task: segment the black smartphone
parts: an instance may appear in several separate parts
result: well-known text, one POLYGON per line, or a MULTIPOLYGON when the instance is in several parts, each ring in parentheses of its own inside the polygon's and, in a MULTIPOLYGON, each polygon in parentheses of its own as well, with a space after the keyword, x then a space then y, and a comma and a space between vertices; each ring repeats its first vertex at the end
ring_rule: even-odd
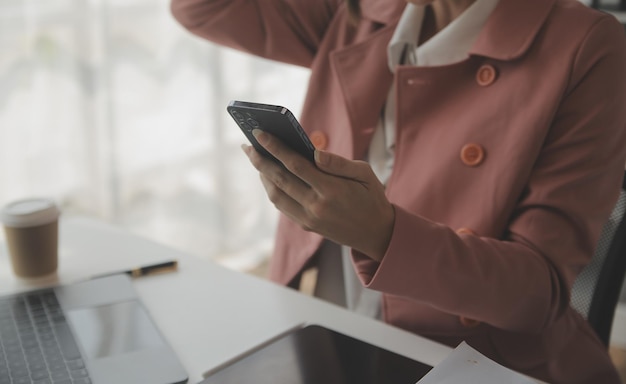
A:
POLYGON ((295 151, 314 163, 314 154, 315 148, 305 132, 293 114, 285 107, 273 105, 240 101, 235 100, 229 103, 227 110, 256 150, 262 154, 280 163, 277 159, 265 150, 256 140, 251 130, 260 129, 274 135, 295 151))

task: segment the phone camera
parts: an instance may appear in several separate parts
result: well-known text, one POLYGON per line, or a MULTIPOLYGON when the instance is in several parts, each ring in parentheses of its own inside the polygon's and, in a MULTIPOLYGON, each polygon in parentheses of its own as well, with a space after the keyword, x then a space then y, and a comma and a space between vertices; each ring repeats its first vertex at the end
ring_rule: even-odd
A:
POLYGON ((252 127, 252 129, 256 129, 260 127, 259 123, 255 120, 251 118, 248 118, 247 121, 248 125, 252 127))
POLYGON ((245 120, 245 118, 240 112, 236 111, 232 111, 232 114, 235 119, 240 122, 244 122, 245 120))
POLYGON ((244 130, 249 132, 251 133, 253 129, 247 122, 243 122, 242 121, 241 126, 244 130))

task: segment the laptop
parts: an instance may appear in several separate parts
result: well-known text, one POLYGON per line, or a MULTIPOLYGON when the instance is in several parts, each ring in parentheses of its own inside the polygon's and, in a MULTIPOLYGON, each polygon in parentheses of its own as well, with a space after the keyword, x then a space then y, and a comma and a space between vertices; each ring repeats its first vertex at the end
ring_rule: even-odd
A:
POLYGON ((121 274, 77 283, 0 297, 0 383, 15 384, 139 384, 169 384, 186 383, 189 378, 174 352, 162 336, 139 299, 128 276, 121 274))
POLYGON ((332 384, 414 384, 431 370, 431 366, 318 325, 309 325, 286 334, 253 351, 241 358, 209 374, 200 384, 315 384, 319 383, 332 384))

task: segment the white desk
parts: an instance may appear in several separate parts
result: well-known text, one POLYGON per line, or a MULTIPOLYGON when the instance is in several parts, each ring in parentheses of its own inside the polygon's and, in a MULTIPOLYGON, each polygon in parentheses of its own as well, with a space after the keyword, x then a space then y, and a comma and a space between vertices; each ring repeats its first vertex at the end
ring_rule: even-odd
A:
POLYGON ((60 227, 60 253, 59 270, 56 276, 34 281, 21 280, 14 277, 11 271, 3 237, 0 240, 0 294, 30 289, 55 284, 82 280, 97 274, 128 269, 170 259, 179 260, 179 272, 139 278, 135 280, 135 287, 162 332, 177 353, 189 374, 189 384, 201 381, 203 372, 214 369, 274 337, 302 323, 319 324, 434 366, 448 355, 450 348, 374 320, 362 317, 332 305, 258 278, 229 270, 215 264, 141 238, 99 222, 82 218, 63 218, 60 227))

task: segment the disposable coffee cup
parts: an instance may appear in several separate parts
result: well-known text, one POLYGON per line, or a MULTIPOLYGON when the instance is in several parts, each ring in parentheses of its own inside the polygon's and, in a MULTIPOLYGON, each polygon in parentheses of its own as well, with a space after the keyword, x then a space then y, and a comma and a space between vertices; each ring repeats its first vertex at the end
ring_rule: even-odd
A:
POLYGON ((6 205, 0 212, 0 219, 4 227, 6 241, 14 274, 24 278, 34 278, 49 275, 56 271, 58 266, 58 220, 60 212, 56 204, 51 200, 43 198, 32 198, 12 202, 6 205))

